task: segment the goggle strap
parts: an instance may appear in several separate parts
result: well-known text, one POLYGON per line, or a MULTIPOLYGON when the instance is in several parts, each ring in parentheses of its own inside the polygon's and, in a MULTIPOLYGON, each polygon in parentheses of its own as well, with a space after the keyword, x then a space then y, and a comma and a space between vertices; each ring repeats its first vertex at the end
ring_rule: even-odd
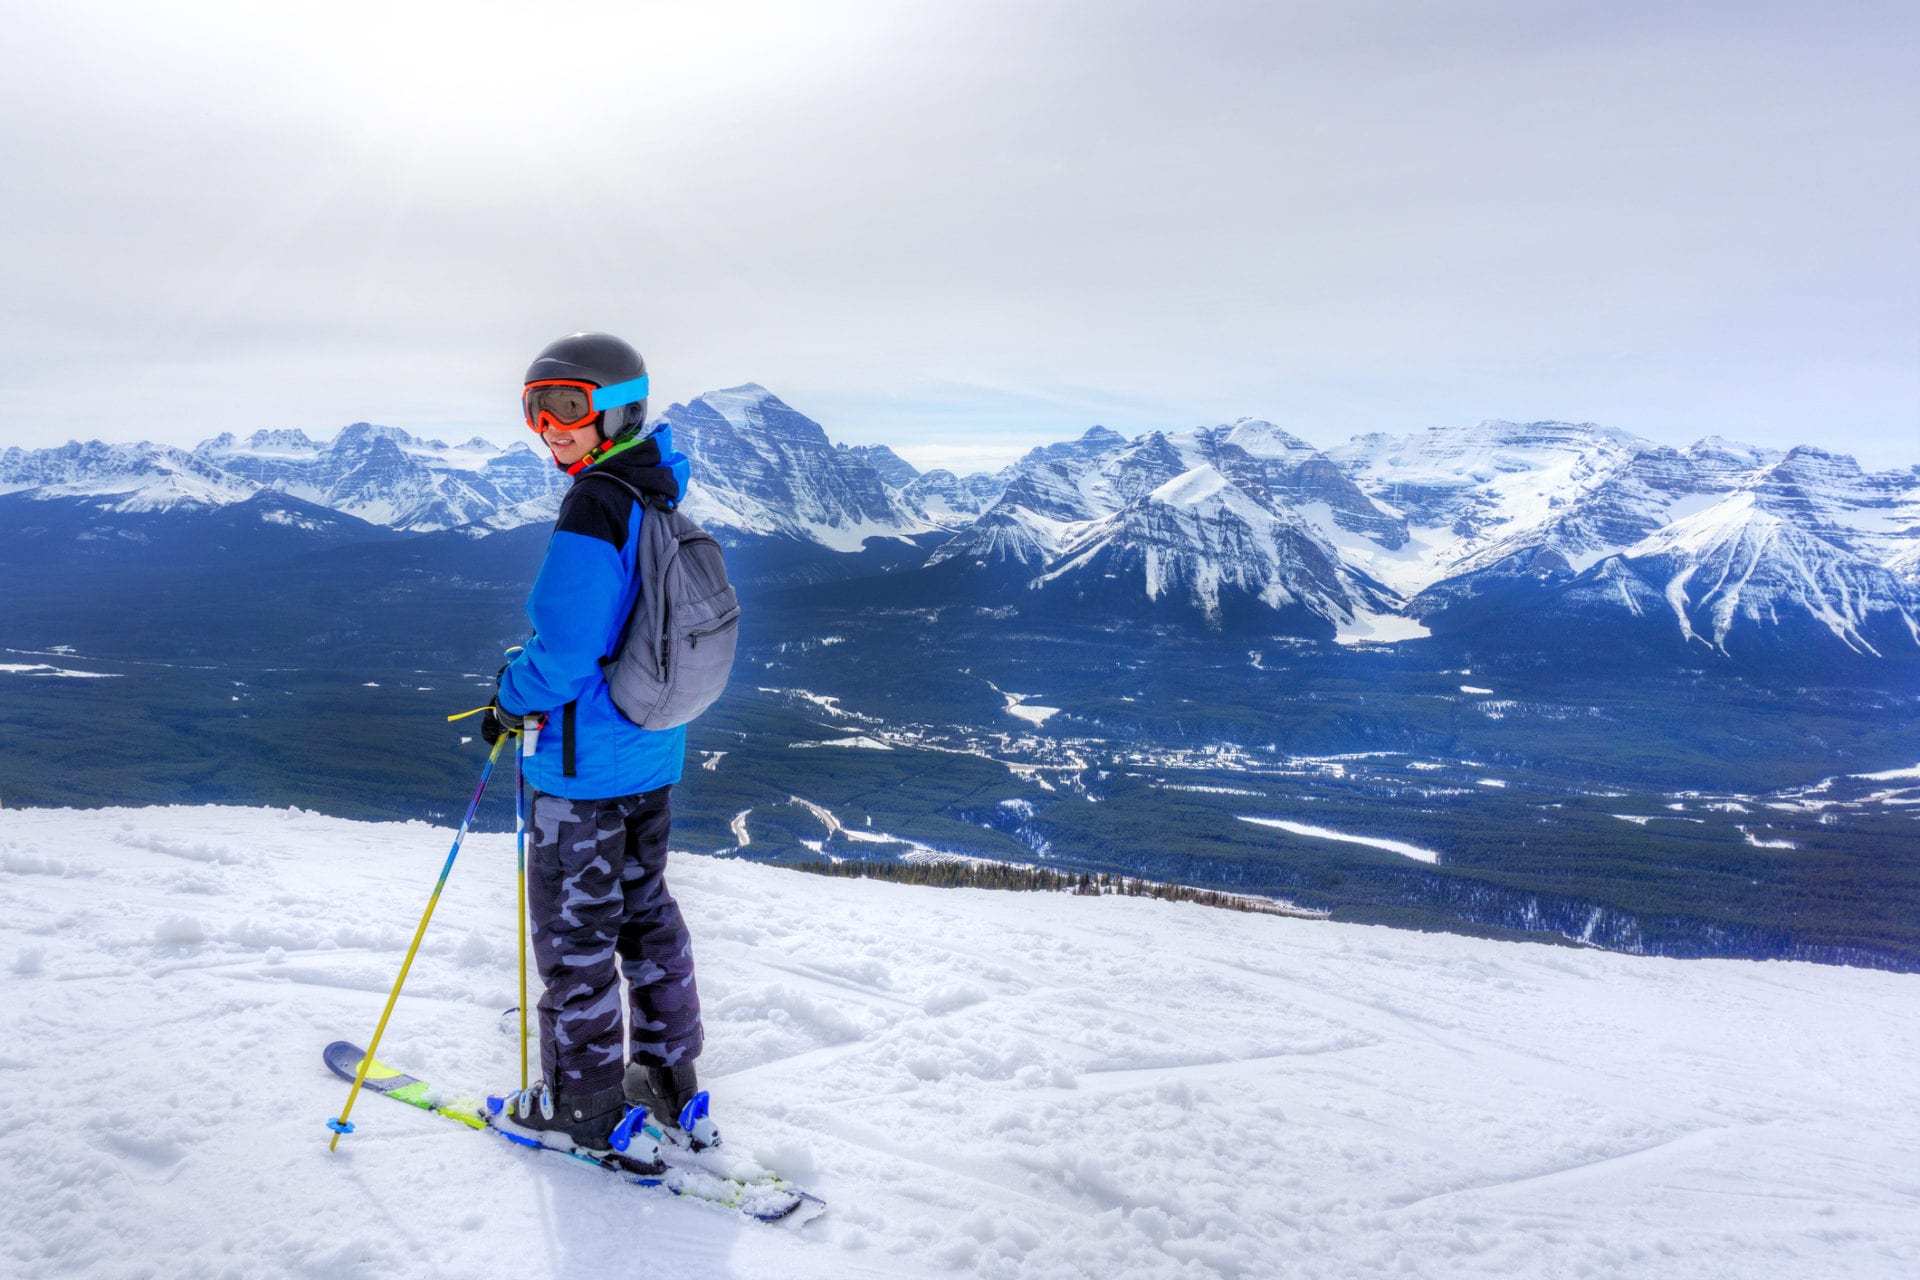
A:
POLYGON ((649 379, 647 374, 635 379, 594 389, 591 394, 591 403, 594 410, 599 411, 635 403, 648 398, 649 379))

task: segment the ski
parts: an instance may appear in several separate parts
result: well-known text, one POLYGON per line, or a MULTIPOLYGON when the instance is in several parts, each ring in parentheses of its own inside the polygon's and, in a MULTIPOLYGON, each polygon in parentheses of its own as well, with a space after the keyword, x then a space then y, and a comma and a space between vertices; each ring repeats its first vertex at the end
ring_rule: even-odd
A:
MULTIPOLYGON (((554 1147, 489 1123, 485 1098, 451 1094, 375 1059, 368 1064, 362 1088, 472 1128, 491 1133, 518 1146, 569 1157, 620 1176, 623 1180, 731 1209, 763 1222, 804 1223, 826 1211, 824 1201, 769 1174, 740 1177, 663 1141, 660 1146, 666 1167, 661 1173, 641 1172, 585 1152, 554 1147)), ((323 1063, 338 1077, 353 1082, 365 1055, 360 1047, 344 1040, 330 1043, 323 1052, 323 1063)), ((648 1133, 659 1139, 660 1131, 648 1125, 648 1133)))

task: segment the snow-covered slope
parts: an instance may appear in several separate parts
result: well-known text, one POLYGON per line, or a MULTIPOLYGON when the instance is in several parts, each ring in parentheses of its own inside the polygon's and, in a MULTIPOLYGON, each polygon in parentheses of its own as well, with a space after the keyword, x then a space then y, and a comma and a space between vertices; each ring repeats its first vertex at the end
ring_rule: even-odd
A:
POLYGON ((1436 428, 1412 436, 1366 435, 1327 453, 1367 494, 1408 520, 1409 541, 1395 556, 1371 558, 1367 568, 1388 585, 1408 595, 1457 572, 1455 566, 1491 546, 1537 528, 1583 500, 1651 444, 1625 433, 1589 424, 1546 422, 1522 424, 1493 420, 1467 428, 1436 428))
MULTIPOLYGON (((421 824, 355 824, 287 810, 175 809, 0 812, 0 1189, 9 1211, 0 1272, 26 1280, 71 1276, 660 1277, 1317 1277, 1905 1277, 1920 1271, 1920 1076, 1914 976, 1785 963, 1673 961, 1229 912, 1142 899, 932 889, 833 879, 724 860, 676 856, 672 877, 697 943, 709 1046, 700 1063, 728 1138, 822 1193, 830 1213, 793 1233, 642 1191, 376 1098, 361 1098, 339 1153, 326 1144, 347 1089, 319 1065, 322 1044, 370 1034, 451 835, 421 824)), ((449 1084, 511 1085, 519 1056, 496 1016, 516 999, 511 838, 468 838, 383 1045, 386 1056, 449 1084)))

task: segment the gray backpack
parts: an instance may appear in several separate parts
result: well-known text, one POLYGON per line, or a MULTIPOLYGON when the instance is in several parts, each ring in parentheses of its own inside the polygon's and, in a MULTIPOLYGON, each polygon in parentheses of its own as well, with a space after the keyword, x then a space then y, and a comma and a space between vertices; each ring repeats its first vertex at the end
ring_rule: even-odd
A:
POLYGON ((615 654, 600 661, 616 708, 631 721, 651 731, 687 724, 711 705, 725 689, 735 654, 740 610, 717 541, 689 518, 610 473, 587 471, 618 483, 644 507, 637 558, 641 589, 615 654))

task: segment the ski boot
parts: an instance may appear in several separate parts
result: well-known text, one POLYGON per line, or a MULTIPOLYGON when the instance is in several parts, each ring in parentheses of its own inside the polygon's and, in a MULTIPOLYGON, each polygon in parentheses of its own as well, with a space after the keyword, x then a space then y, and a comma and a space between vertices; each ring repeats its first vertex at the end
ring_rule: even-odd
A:
POLYGON ((698 1088, 694 1063, 684 1062, 672 1067, 649 1066, 636 1062, 628 1065, 624 1079, 624 1096, 629 1103, 645 1108, 668 1141, 696 1152, 720 1146, 720 1132, 709 1114, 709 1094, 698 1088))
POLYGON ((642 1175, 657 1175, 665 1171, 658 1143, 645 1127, 647 1108, 628 1104, 620 1087, 578 1097, 556 1096, 544 1085, 487 1097, 488 1123, 514 1141, 568 1150, 606 1165, 642 1175))

